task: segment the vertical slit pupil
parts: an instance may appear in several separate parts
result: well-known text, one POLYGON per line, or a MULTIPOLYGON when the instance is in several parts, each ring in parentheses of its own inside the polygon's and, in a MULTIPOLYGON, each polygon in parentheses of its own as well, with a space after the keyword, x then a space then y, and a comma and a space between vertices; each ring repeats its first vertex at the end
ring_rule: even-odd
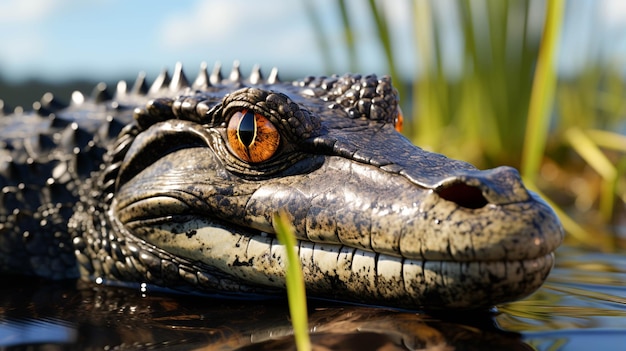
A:
POLYGON ((254 113, 250 111, 245 111, 244 115, 242 116, 239 124, 237 133, 239 138, 243 145, 247 147, 251 146, 254 141, 256 134, 256 119, 254 113))

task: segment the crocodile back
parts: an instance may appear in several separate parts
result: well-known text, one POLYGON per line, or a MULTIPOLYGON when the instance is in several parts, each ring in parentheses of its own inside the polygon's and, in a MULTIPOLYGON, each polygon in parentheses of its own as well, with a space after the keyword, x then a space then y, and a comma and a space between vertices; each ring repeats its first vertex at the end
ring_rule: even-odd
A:
POLYGON ((68 106, 59 102, 49 93, 33 105, 34 110, 27 112, 18 109, 12 114, 0 116, 0 272, 5 272, 43 276, 57 279, 77 277, 76 260, 70 237, 67 230, 67 223, 80 196, 82 185, 91 173, 99 169, 108 144, 132 118, 132 112, 112 101, 104 86, 100 85, 89 99, 77 92, 72 96, 72 101, 68 106))

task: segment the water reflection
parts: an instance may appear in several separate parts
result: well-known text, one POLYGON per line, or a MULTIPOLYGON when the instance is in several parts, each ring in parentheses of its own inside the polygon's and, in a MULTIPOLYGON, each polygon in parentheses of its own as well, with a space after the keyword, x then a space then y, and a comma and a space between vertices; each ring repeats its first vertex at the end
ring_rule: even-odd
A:
MULTIPOLYGON (((228 301, 186 296, 167 296, 151 295, 143 298, 138 291, 80 283, 53 284, 44 286, 20 283, 13 289, 3 289, 1 345, 48 344, 88 349, 135 348, 225 350, 242 347, 246 349, 287 349, 293 346, 287 308, 284 301, 228 301)), ((340 305, 315 301, 311 306, 310 325, 314 331, 313 340, 318 346, 333 349, 379 349, 390 350, 423 349, 451 350, 461 346, 468 350, 496 349, 529 350, 522 342, 519 334, 505 332, 495 327, 492 313, 479 313, 441 317, 377 308, 340 305)))
MULTIPOLYGON (((499 307, 497 312, 455 314, 437 316, 378 308, 351 306, 315 301, 310 305, 310 325, 313 331, 312 340, 319 349, 400 350, 412 349, 445 350, 582 350, 601 347, 602 351, 623 350, 626 342, 626 256, 618 254, 597 254, 564 247, 558 253, 557 266, 545 286, 528 299, 499 307)), ((44 283, 15 278, 6 278, 0 290, 0 348, 14 346, 20 348, 53 350, 72 349, 147 349, 208 350, 252 349, 261 350, 292 349, 293 344, 286 303, 282 300, 240 301, 153 294, 143 297, 139 291, 78 282, 44 283)))
POLYGON ((31 318, 13 320, 9 319, 0 321, 0 346, 23 345, 46 343, 58 343, 60 344, 77 340, 78 334, 76 325, 60 319, 52 318, 32 319, 31 318))
POLYGON ((506 330, 523 332, 524 340, 538 350, 626 350, 626 252, 604 253, 590 252, 566 246, 557 250, 557 265, 542 288, 527 299, 499 307, 500 314, 496 318, 499 326, 506 330))

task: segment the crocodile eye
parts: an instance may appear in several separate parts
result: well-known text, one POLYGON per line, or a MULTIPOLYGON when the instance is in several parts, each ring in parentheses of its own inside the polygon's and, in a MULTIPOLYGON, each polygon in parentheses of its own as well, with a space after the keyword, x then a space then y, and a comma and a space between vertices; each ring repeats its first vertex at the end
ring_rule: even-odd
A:
POLYGON ((232 115, 228 124, 227 131, 228 141, 233 151, 237 157, 244 161, 252 163, 256 163, 265 161, 272 157, 278 148, 280 140, 280 136, 275 126, 265 117, 257 113, 245 109, 236 112, 232 115))
POLYGON ((399 132, 401 132, 403 128, 403 114, 400 108, 401 107, 398 107, 398 111, 395 121, 394 119, 394 123, 395 129, 399 132))

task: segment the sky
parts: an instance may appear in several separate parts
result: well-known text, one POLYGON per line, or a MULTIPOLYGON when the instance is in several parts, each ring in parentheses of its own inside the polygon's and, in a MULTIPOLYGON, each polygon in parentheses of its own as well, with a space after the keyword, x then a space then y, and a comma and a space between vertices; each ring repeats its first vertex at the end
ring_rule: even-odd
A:
MULTIPOLYGON (((113 75, 135 74, 142 70, 154 75, 164 67, 172 67, 179 61, 194 69, 204 60, 210 64, 218 61, 229 67, 234 60, 239 60, 243 69, 250 69, 255 63, 269 71, 274 65, 291 74, 321 74, 324 70, 323 64, 309 18, 306 14, 303 1, 266 0, 262 1, 230 0, 167 1, 123 0, 0 0, 0 74, 9 79, 16 79, 36 75, 49 79, 54 79, 71 76, 81 77, 86 76, 101 78, 113 75)), ((341 33, 340 22, 332 0, 312 1, 328 33, 341 33)), ((367 57, 377 56, 375 42, 369 41, 360 52, 367 57)), ((369 60, 365 70, 383 66, 382 57, 369 60)), ((374 35, 373 28, 359 30, 360 36, 374 35)), ((340 35, 331 37, 332 46, 342 45, 340 35)), ((403 16, 404 27, 410 27, 410 17, 403 16)), ((393 0, 389 3, 400 3, 403 1, 393 0)), ((365 11, 363 6, 354 11, 365 11)), ((365 12, 359 18, 368 17, 365 12)))
MULTIPOLYGON (((0 77, 14 81, 38 77, 49 81, 78 78, 113 80, 136 75, 141 70, 154 77, 163 68, 173 69, 176 62, 182 62, 187 69, 195 72, 201 62, 206 61, 211 66, 216 60, 228 68, 234 60, 240 61, 244 73, 258 63, 267 72, 276 65, 285 76, 319 75, 327 72, 305 4, 312 4, 329 39, 332 55, 332 72, 343 73, 349 69, 339 15, 334 0, 270 0, 258 1, 236 0, 225 1, 213 0, 150 1, 144 0, 0 0, 0 77)), ((590 48, 609 56, 612 61, 626 62, 626 0, 570 0, 561 43, 561 53, 558 65, 564 72, 573 72, 580 68, 590 55, 590 48)), ((412 76, 419 65, 413 45, 413 22, 410 0, 380 1, 390 22, 395 51, 401 74, 412 76)), ((384 57, 377 41, 375 28, 366 7, 367 1, 347 0, 355 29, 360 69, 364 73, 387 74, 384 57)), ((458 30, 449 19, 455 16, 450 6, 454 0, 439 0, 436 4, 441 15, 436 19, 446 27, 444 48, 450 69, 454 69, 455 59, 460 53, 462 44, 459 40, 458 30)))

